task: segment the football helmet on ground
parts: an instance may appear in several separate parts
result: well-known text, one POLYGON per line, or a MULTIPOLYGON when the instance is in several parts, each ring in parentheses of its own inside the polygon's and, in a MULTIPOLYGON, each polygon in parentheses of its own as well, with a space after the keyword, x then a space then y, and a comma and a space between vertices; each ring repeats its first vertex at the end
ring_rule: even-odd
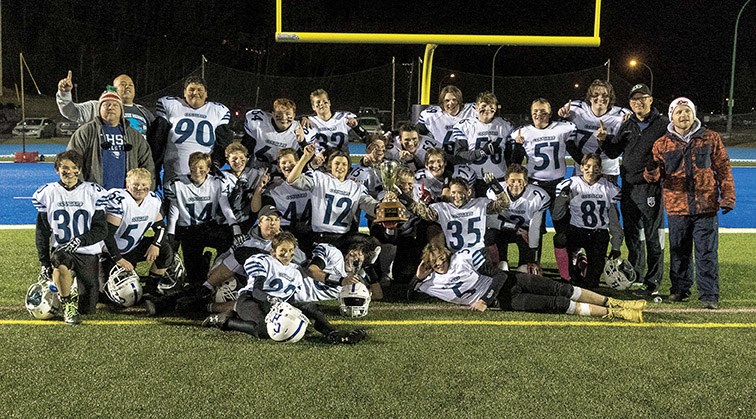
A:
POLYGON ((605 264, 603 272, 600 279, 610 287, 616 290, 627 290, 636 278, 636 273, 629 261, 618 258, 615 259, 608 259, 605 264))
POLYGON ((300 310, 285 302, 280 301, 273 303, 269 313, 265 316, 265 321, 268 334, 272 340, 278 342, 293 343, 299 341, 305 335, 307 327, 310 321, 300 310))
POLYGON ((357 283, 343 286, 339 294, 340 311, 342 315, 349 317, 365 317, 368 313, 368 309, 371 299, 371 295, 367 287, 361 283, 357 283))
POLYGON ((57 289, 51 280, 45 278, 41 275, 38 281, 30 286, 27 292, 25 300, 25 306, 34 319, 50 319, 60 314, 61 310, 61 304, 57 294, 57 289))
POLYGON ((162 295, 171 295, 183 290, 186 276, 186 271, 182 260, 178 254, 174 254, 174 259, 172 264, 167 269, 165 274, 158 284, 157 289, 158 293, 162 295))
POLYGON ((142 296, 142 288, 139 277, 135 271, 127 271, 119 265, 114 265, 110 271, 109 276, 104 288, 104 292, 112 302, 122 307, 130 307, 136 304, 142 296))

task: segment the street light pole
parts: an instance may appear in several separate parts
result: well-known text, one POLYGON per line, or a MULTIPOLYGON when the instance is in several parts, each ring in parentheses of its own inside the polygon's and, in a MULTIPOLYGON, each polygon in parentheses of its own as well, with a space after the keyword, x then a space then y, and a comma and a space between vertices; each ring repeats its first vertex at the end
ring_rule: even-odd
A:
POLYGON ((732 121, 732 117, 734 102, 733 96, 734 94, 735 69, 737 40, 739 21, 742 13, 751 0, 747 0, 740 10, 737 16, 735 25, 732 57, 730 87, 729 92, 728 107, 727 130, 727 137, 731 139, 732 121))
POLYGON ((491 81, 491 93, 495 93, 495 68, 496 58, 499 52, 505 45, 500 45, 502 46, 499 46, 497 50, 496 50, 492 60, 491 81))
POLYGON ((634 59, 630 61, 630 65, 633 66, 637 66, 635 65, 640 64, 647 68, 650 74, 650 83, 649 87, 653 95, 654 90, 653 89, 653 80, 654 78, 652 69, 646 64, 636 59, 634 59))

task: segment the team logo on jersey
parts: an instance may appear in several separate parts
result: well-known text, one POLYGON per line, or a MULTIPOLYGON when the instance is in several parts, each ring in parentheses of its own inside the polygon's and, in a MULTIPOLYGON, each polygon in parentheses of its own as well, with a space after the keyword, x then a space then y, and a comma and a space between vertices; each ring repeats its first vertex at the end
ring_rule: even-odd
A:
POLYGON ((647 205, 652 208, 655 207, 656 203, 656 201, 655 197, 647 197, 647 205))

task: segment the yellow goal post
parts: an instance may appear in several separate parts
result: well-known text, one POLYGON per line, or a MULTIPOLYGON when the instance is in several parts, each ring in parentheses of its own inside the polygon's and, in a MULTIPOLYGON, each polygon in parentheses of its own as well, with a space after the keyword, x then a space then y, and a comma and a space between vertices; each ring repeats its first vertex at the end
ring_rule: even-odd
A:
POLYGON ((519 35, 483 35, 461 34, 417 34, 395 33, 354 33, 332 32, 292 32, 283 30, 282 13, 283 0, 276 0, 276 24, 275 41, 285 43, 340 43, 363 44, 426 44, 422 77, 421 104, 429 104, 431 86, 430 81, 434 49, 439 45, 495 45, 530 46, 599 47, 601 40, 599 35, 600 31, 601 0, 595 0, 593 36, 541 36, 519 35))

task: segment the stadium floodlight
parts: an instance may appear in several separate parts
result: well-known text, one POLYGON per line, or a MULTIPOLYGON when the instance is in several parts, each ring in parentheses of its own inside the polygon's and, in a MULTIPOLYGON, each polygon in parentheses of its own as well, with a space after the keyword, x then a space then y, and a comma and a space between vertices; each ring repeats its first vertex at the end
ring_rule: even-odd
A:
POLYGON ((593 34, 589 36, 504 35, 456 34, 419 34, 397 33, 355 33, 333 32, 295 32, 283 30, 282 5, 284 0, 276 0, 276 25, 275 42, 304 43, 340 43, 363 44, 426 44, 426 48, 423 63, 423 70, 421 96, 421 104, 430 104, 430 73, 432 69, 433 52, 438 45, 502 45, 525 46, 599 47, 601 41, 599 36, 601 8, 601 0, 595 0, 593 34))

